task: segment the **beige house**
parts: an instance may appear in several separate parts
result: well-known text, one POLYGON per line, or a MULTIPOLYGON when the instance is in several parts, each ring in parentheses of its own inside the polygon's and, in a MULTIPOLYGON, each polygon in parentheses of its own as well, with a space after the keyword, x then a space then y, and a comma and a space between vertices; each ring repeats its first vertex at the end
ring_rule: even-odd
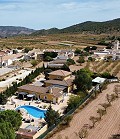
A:
POLYGON ((50 73, 49 74, 49 80, 44 81, 44 85, 45 87, 38 86, 32 85, 26 84, 28 85, 24 85, 20 87, 18 87, 18 94, 26 93, 31 94, 35 96, 39 99, 41 100, 50 102, 55 103, 59 103, 63 101, 64 99, 64 95, 72 91, 74 86, 73 84, 74 76, 72 76, 72 73, 67 71, 61 70, 57 70, 55 71, 54 71, 50 73))
POLYGON ((73 82, 74 78, 74 76, 72 76, 72 73, 67 71, 61 70, 57 70, 50 73, 49 74, 49 78, 48 76, 49 80, 47 80, 44 82, 46 87, 51 86, 57 86, 61 88, 64 88, 64 91, 67 93, 71 92, 74 88, 73 82))
POLYGON ((7 66, 11 65, 14 61, 19 61, 19 60, 24 58, 22 53, 18 53, 16 54, 6 55, 1 57, 0 62, 0 66, 7 66))
POLYGON ((60 103, 63 99, 63 88, 54 87, 50 86, 52 87, 43 87, 31 85, 27 84, 28 85, 24 85, 20 87, 18 87, 18 94, 22 92, 35 95, 36 97, 37 98, 41 100, 55 103, 60 103))
POLYGON ((69 77, 73 74, 72 73, 67 71, 61 70, 55 70, 57 71, 50 72, 49 75, 49 79, 54 80, 66 80, 71 78, 69 77))

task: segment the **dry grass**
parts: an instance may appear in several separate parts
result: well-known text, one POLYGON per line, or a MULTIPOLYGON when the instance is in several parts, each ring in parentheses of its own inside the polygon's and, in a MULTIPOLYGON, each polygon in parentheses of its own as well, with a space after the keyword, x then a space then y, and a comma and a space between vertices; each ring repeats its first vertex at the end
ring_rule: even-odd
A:
MULTIPOLYGON (((45 49, 49 48, 54 49, 59 48, 57 49, 64 48, 62 49, 71 48, 68 46, 59 45, 60 42, 61 44, 61 42, 73 44, 72 48, 83 48, 87 46, 96 45, 102 38, 106 38, 108 36, 106 35, 95 35, 89 34, 91 35, 87 34, 89 35, 81 34, 53 34, 55 35, 41 36, 26 36, 12 37, 8 38, 0 39, 0 48, 7 47, 11 48, 22 47, 28 47, 44 49, 47 48, 45 49)), ((97 46, 100 47, 105 47, 103 46, 97 46)))

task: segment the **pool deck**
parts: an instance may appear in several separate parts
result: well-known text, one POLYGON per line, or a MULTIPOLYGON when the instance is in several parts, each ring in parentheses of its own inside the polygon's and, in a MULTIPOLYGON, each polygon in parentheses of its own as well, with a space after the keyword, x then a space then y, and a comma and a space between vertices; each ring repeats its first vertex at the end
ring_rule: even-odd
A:
MULTIPOLYGON (((50 104, 51 103, 40 102, 38 105, 35 100, 31 101, 22 100, 16 99, 16 96, 11 96, 13 97, 9 98, 7 104, 3 106, 1 105, 0 104, 0 108, 3 107, 4 107, 5 110, 14 110, 18 107, 22 106, 23 105, 29 105, 40 108, 40 109, 44 109, 44 110, 48 108, 50 104), (13 100, 15 103, 16 104, 12 104, 13 100)), ((22 113, 23 117, 23 118, 28 119, 32 118, 33 120, 34 118, 34 122, 28 123, 24 123, 26 122, 22 121, 22 124, 20 128, 24 128, 29 125, 32 124, 30 125, 39 126, 41 121, 42 123, 44 120, 45 119, 41 119, 35 118, 33 117, 26 112, 24 112, 22 113)), ((64 101, 63 103, 57 104, 51 104, 52 108, 57 111, 61 114, 62 114, 65 108, 66 106, 67 108, 67 102, 69 98, 69 96, 72 94, 68 94, 68 96, 65 96, 64 101)))

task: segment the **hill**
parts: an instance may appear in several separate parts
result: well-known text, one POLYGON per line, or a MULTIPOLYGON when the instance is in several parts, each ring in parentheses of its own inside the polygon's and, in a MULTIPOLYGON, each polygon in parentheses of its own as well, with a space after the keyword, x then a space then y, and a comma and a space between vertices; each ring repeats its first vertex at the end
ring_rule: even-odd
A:
POLYGON ((33 33, 31 34, 34 35, 44 35, 53 34, 68 33, 88 33, 95 34, 108 33, 112 34, 113 33, 120 33, 120 18, 112 20, 103 22, 97 22, 89 21, 78 24, 68 27, 61 29, 53 28, 46 30, 40 30, 33 33))
POLYGON ((25 35, 27 34, 28 35, 34 32, 35 30, 23 27, 7 26, 0 26, 0 37, 8 37, 13 36, 26 34, 25 35))

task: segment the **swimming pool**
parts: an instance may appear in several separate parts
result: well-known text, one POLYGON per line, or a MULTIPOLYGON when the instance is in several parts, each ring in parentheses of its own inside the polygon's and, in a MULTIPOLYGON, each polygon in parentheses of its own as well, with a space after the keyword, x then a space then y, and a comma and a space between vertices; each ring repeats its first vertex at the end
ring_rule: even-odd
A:
POLYGON ((19 110, 21 108, 25 109, 28 113, 29 114, 34 117, 37 118, 43 118, 46 116, 44 115, 46 112, 46 110, 43 110, 34 106, 26 105, 24 105, 19 107, 15 110, 19 110))

